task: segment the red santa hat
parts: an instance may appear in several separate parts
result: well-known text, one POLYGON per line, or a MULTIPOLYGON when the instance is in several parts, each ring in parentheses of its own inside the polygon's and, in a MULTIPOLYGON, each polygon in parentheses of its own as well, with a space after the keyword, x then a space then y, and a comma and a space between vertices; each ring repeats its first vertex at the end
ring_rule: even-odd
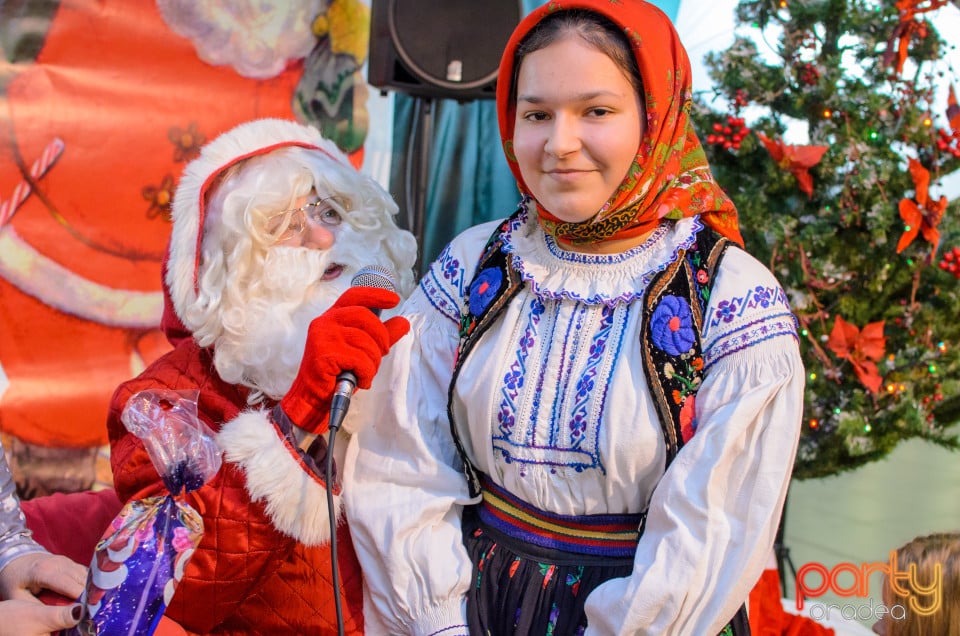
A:
POLYGON ((281 119, 261 119, 244 123, 224 133, 203 147, 199 156, 187 165, 180 179, 172 204, 173 226, 164 271, 167 296, 163 324, 169 338, 174 333, 181 337, 186 331, 178 319, 197 299, 197 287, 204 225, 206 218, 205 205, 208 191, 219 176, 238 162, 285 147, 297 147, 319 150, 350 169, 354 169, 347 157, 333 142, 323 137, 316 128, 281 119))

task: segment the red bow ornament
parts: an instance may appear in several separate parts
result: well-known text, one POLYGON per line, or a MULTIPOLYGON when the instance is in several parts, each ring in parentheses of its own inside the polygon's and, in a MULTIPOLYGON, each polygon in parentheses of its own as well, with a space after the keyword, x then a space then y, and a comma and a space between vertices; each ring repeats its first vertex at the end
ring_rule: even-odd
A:
POLYGON ((950 127, 955 134, 960 134, 960 105, 958 105, 956 94, 952 85, 950 85, 948 93, 946 115, 948 119, 950 127))
POLYGON ((897 76, 901 74, 908 54, 909 44, 915 35, 918 40, 923 40, 929 34, 926 21, 915 19, 917 15, 933 11, 945 5, 948 0, 898 0, 895 5, 899 11, 899 21, 891 35, 883 59, 884 67, 894 63, 897 76))
POLYGON ((797 180, 800 190, 812 198, 813 190, 813 181, 808 169, 817 165, 828 148, 827 146, 805 145, 788 145, 779 140, 772 140, 757 131, 757 135, 779 167, 792 173, 797 180))
POLYGON ((874 393, 878 393, 882 382, 876 362, 883 358, 885 350, 886 340, 883 335, 884 321, 868 323, 861 331, 858 327, 845 321, 838 315, 828 342, 828 347, 840 358, 850 361, 860 382, 874 393))
POLYGON ((933 246, 930 258, 935 256, 940 240, 938 226, 944 215, 948 202, 946 196, 941 196, 939 200, 934 201, 929 197, 928 190, 930 178, 929 172, 918 160, 911 158, 909 162, 909 171, 915 185, 915 194, 913 199, 905 198, 899 202, 899 215, 907 227, 900 239, 897 246, 897 253, 901 253, 920 234, 933 246))

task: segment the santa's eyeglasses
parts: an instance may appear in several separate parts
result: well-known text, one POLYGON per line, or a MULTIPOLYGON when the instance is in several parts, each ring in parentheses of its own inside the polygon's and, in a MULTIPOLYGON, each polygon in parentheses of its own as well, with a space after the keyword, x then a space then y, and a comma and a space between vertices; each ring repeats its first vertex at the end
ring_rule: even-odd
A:
POLYGON ((306 204, 298 208, 284 211, 268 218, 265 229, 266 233, 276 242, 283 242, 302 235, 306 230, 308 221, 330 228, 336 227, 341 224, 349 206, 348 202, 336 197, 326 197, 306 204))

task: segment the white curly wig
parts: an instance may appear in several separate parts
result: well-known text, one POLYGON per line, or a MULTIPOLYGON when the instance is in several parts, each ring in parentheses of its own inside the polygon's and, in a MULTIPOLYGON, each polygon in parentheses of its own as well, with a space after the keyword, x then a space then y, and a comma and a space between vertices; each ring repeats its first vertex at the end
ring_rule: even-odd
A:
POLYGON ((410 233, 396 226, 397 205, 381 186, 352 167, 345 155, 314 128, 286 120, 266 119, 245 123, 211 141, 186 168, 173 200, 173 225, 165 280, 176 315, 201 346, 216 346, 217 368, 224 380, 244 383, 273 396, 284 393, 296 369, 303 347, 251 347, 251 330, 280 328, 290 332, 303 325, 296 312, 321 313, 348 286, 357 269, 372 265, 385 267, 396 274, 397 292, 405 298, 415 286, 416 241, 410 233), (333 247, 323 251, 277 246, 265 229, 268 217, 289 208, 311 191, 336 195, 350 203, 333 247), (325 267, 334 262, 342 271, 337 279, 320 281, 325 267), (274 373, 257 372, 274 366, 274 373))

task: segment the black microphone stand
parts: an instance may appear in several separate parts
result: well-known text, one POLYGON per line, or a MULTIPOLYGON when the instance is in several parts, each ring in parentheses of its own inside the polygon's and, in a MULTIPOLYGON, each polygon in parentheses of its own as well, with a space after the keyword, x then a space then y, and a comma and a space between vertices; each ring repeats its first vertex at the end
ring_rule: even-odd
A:
POLYGON ((785 599, 787 596, 787 577, 786 568, 788 568, 795 584, 796 581, 797 571, 790 555, 790 549, 786 546, 784 541, 786 522, 787 506, 787 502, 789 495, 789 486, 785 499, 783 509, 775 538, 774 548, 782 595, 785 599))

